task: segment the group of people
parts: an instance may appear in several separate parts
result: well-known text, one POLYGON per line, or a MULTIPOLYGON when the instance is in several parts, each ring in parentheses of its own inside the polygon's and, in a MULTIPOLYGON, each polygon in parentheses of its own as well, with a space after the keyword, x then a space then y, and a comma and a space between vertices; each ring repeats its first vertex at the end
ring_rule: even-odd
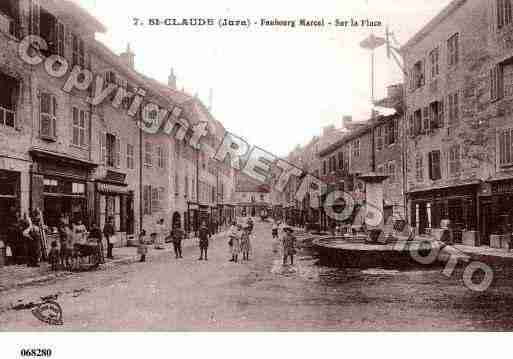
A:
POLYGON ((66 216, 62 215, 59 220, 58 230, 59 236, 59 244, 52 242, 49 257, 49 261, 53 269, 58 269, 60 267, 67 269, 72 269, 73 265, 78 259, 80 247, 89 243, 93 245, 92 254, 97 256, 99 264, 105 262, 103 239, 107 245, 107 253, 106 258, 113 259, 113 253, 115 229, 113 216, 108 218, 102 230, 97 223, 93 222, 89 231, 80 218, 70 222, 66 216))
POLYGON ((245 261, 249 260, 249 256, 251 252, 251 233, 252 233, 254 224, 251 218, 244 224, 238 224, 234 221, 228 232, 229 242, 228 242, 230 249, 231 257, 230 261, 237 263, 239 258, 239 254, 242 254, 242 260, 245 261))
POLYGON ((10 260, 13 264, 26 265, 33 267, 39 266, 39 262, 42 254, 41 249, 41 234, 40 221, 41 215, 38 210, 33 210, 30 215, 24 214, 17 212, 14 219, 8 229, 6 244, 9 249, 10 255, 10 260))
MULTIPOLYGON (((110 240, 115 232, 112 218, 109 218, 102 231, 95 223, 91 227, 89 232, 80 218, 70 222, 69 218, 64 214, 61 215, 57 226, 57 231, 59 235, 58 240, 53 241, 49 244, 50 248, 45 248, 46 244, 41 211, 35 208, 30 215, 17 213, 14 220, 8 229, 7 238, 7 244, 10 254, 10 263, 21 265, 25 264, 32 267, 38 267, 43 259, 48 260, 53 270, 58 270, 61 266, 70 270, 73 259, 77 256, 76 246, 91 240, 97 241, 99 247, 103 249, 102 239, 105 237, 107 241, 107 257, 112 259, 112 251, 113 245, 110 240)), ((103 262, 103 251, 101 251, 101 259, 103 262)))

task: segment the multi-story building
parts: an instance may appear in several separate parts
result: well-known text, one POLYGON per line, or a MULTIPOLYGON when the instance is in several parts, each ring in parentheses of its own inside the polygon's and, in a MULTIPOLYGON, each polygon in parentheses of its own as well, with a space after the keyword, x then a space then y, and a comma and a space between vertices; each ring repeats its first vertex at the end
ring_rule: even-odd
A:
MULTIPOLYGON (((3 224, 13 221, 14 211, 26 213, 33 209, 41 209, 50 234, 58 224, 59 217, 63 214, 73 220, 82 219, 88 226, 95 222, 102 226, 108 217, 113 217, 116 229, 124 239, 142 229, 150 233, 155 230, 157 221, 162 218, 169 226, 179 213, 181 223, 186 225, 187 209, 177 198, 182 195, 185 200, 197 201, 199 172, 197 159, 201 154, 185 143, 178 144, 174 137, 163 133, 151 134, 142 131, 128 112, 132 102, 130 97, 121 98, 117 106, 113 106, 114 94, 98 105, 93 105, 87 98, 94 96, 95 80, 86 90, 64 90, 73 66, 77 65, 104 79, 107 85, 113 84, 133 93, 138 89, 145 89, 145 100, 167 109, 178 104, 184 107, 187 118, 193 122, 203 115, 214 121, 209 112, 202 109, 199 100, 144 76, 134 69, 134 55, 130 49, 118 56, 95 40, 95 33, 105 31, 103 25, 71 1, 29 0, 8 0, 0 3, 0 85, 3 90, 0 96, 0 215, 3 224), (19 57, 20 40, 29 34, 40 35, 48 44, 48 50, 38 50, 44 56, 57 53, 70 65, 69 70, 60 76, 51 76, 43 64, 29 65, 19 57)), ((233 187, 233 174, 224 167, 222 191, 231 191, 233 187)), ((208 177, 205 181, 209 191, 218 191, 217 178, 208 177)), ((56 63, 52 71, 57 72, 59 68, 56 63)), ((222 199, 231 197, 225 192, 222 199)), ((218 202, 211 198, 209 204, 218 202)))
POLYGON ((406 96, 408 127, 408 138, 407 187, 410 210, 410 221, 422 233, 439 226, 441 219, 450 219, 457 233, 464 231, 480 231, 482 243, 489 243, 489 234, 500 229, 501 224, 511 225, 513 214, 513 156, 512 147, 513 121, 511 117, 513 95, 509 80, 513 71, 513 29, 511 0, 459 0, 453 1, 403 46, 405 64, 408 71, 406 96))
MULTIPOLYGON (((385 105, 392 104, 396 111, 390 115, 378 115, 371 119, 365 124, 360 123, 347 132, 341 139, 319 152, 320 167, 320 177, 327 185, 327 191, 338 190, 349 193, 355 202, 361 204, 364 198, 365 186, 358 176, 373 173, 386 175, 387 179, 383 182, 384 190, 384 201, 383 205, 385 221, 393 214, 404 215, 405 211, 404 205, 403 156, 403 141, 401 128, 403 124, 402 105, 402 87, 398 85, 388 87, 388 96, 378 103, 385 105)), ((332 220, 322 213, 321 218, 321 227, 328 227, 332 224, 332 220)))
POLYGON ((232 197, 232 201, 235 206, 235 213, 237 217, 251 217, 260 216, 264 212, 268 215, 270 215, 272 210, 272 199, 270 187, 268 184, 262 183, 252 178, 247 175, 237 171, 236 176, 235 189, 232 197))

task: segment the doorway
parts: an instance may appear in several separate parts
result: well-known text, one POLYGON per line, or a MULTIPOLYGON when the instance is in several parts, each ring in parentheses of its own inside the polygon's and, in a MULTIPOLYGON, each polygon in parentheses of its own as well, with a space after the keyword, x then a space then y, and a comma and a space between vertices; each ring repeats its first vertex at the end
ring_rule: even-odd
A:
POLYGON ((480 229, 481 243, 489 246, 490 242, 489 238, 492 233, 494 221, 493 219, 492 202, 491 198, 481 198, 480 203, 480 229))

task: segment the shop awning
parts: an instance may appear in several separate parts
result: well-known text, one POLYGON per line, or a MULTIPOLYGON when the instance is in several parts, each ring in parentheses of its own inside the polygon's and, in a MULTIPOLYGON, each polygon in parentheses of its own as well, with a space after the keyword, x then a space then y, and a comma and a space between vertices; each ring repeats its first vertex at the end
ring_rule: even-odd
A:
POLYGON ((478 180, 477 180, 466 183, 461 183, 450 185, 437 187, 433 187, 425 189, 417 189, 407 192, 407 194, 412 194, 432 191, 441 190, 459 187, 472 186, 478 185, 482 183, 482 181, 478 180))
POLYGON ((98 166, 98 164, 87 160, 75 157, 70 156, 67 154, 55 152, 33 147, 29 151, 32 157, 36 158, 49 160, 58 161, 73 165, 85 167, 93 168, 98 166))

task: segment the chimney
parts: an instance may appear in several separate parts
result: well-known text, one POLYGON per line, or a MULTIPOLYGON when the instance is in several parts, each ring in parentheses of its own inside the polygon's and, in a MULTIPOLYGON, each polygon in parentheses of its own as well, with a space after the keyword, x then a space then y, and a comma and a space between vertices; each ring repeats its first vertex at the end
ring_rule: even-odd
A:
POLYGON ((403 85, 401 84, 395 84, 387 87, 387 98, 390 99, 398 99, 402 98, 403 94, 403 85))
POLYGON ((322 132, 323 135, 327 135, 331 133, 335 130, 335 126, 333 125, 327 125, 329 126, 324 126, 322 132))
POLYGON ((168 77, 168 86, 173 89, 176 89, 177 87, 176 80, 176 76, 175 76, 173 68, 171 68, 170 73, 168 77))
POLYGON ((348 128, 348 126, 351 122, 352 124, 352 116, 350 115, 344 115, 342 119, 342 128, 348 128))
POLYGON ((130 46, 130 42, 129 44, 128 42, 126 51, 120 54, 119 56, 121 59, 125 64, 126 65, 132 69, 134 69, 134 66, 135 54, 131 51, 130 46))
POLYGON ((209 96, 208 109, 211 113, 212 110, 213 102, 213 90, 211 87, 209 90, 209 96))

